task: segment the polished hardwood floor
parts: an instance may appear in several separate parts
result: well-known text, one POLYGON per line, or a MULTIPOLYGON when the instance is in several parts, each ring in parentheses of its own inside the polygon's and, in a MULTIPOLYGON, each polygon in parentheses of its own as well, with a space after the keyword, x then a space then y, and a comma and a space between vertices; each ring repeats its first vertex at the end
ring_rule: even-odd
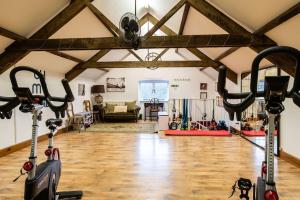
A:
MULTIPOLYGON (((264 156, 263 151, 237 136, 229 137, 167 137, 155 134, 94 133, 84 132, 82 133, 67 133, 56 137, 56 145, 60 147, 63 169, 59 189, 64 190, 73 190, 82 189, 84 193, 84 200, 121 199, 158 200, 185 200, 189 199, 210 200, 223 200, 227 199, 234 181, 240 177, 248 177, 254 181, 260 172, 260 166, 264 156)), ((25 175, 15 183, 11 182, 19 173, 20 168, 27 157, 30 148, 0 158, 0 200, 15 200, 22 199, 25 175)), ((281 200, 300 200, 300 169, 280 159, 275 160, 277 186, 281 200)), ((44 159, 43 152, 48 142, 42 142, 38 144, 40 161, 44 159)), ((232 199, 238 199, 237 193, 232 199)))

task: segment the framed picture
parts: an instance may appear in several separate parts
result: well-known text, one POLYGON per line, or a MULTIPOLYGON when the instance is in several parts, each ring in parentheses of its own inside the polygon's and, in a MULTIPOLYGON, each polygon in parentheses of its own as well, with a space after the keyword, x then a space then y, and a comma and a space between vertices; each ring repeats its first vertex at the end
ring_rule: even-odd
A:
POLYGON ((200 90, 207 90, 207 83, 200 83, 200 90))
POLYGON ((207 92, 200 92, 200 99, 204 100, 207 99, 207 92))
POLYGON ((85 84, 78 84, 78 96, 85 96, 85 84))
POLYGON ((123 78, 107 78, 107 92, 125 92, 125 77, 121 77, 123 78))

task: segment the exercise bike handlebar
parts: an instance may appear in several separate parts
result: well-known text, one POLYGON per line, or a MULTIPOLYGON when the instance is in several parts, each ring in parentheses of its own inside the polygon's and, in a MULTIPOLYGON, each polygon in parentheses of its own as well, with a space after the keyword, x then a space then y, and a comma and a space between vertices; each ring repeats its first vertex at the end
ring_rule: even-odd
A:
POLYGON ((219 69, 218 86, 217 88, 218 92, 223 99, 224 107, 229 114, 230 120, 234 120, 234 114, 236 112, 237 120, 241 120, 241 113, 245 110, 255 101, 255 97, 263 97, 266 91, 257 91, 257 84, 259 68, 259 65, 262 60, 271 54, 278 53, 284 53, 289 55, 296 59, 296 70, 294 82, 292 89, 287 93, 287 97, 293 98, 294 103, 300 107, 300 91, 299 93, 300 87, 300 52, 296 49, 290 47, 282 46, 275 46, 277 47, 272 47, 265 50, 258 54, 254 60, 252 64, 250 84, 250 92, 246 93, 230 93, 225 89, 226 83, 226 67, 222 66, 219 69), (228 99, 239 99, 242 101, 235 104, 228 102, 228 99))
POLYGON ((6 102, 5 104, 1 105, 0 106, 0 118, 3 119, 10 119, 12 115, 12 111, 15 107, 19 105, 19 101, 17 97, 6 97, 0 96, 0 101, 2 102, 6 102))
POLYGON ((47 87, 45 79, 42 73, 35 69, 25 66, 19 66, 21 67, 14 68, 10 73, 10 77, 13 89, 17 96, 20 97, 19 95, 20 91, 26 96, 26 98, 33 102, 35 98, 39 98, 40 101, 45 100, 47 103, 49 107, 55 114, 58 119, 59 115, 60 114, 63 118, 65 115, 65 111, 67 107, 67 103, 73 101, 74 97, 67 80, 65 78, 61 81, 63 85, 64 89, 66 93, 65 97, 55 97, 51 96, 47 87), (29 88, 23 88, 19 87, 16 77, 16 74, 21 71, 28 71, 34 73, 39 79, 44 95, 34 95, 30 92, 29 88), (53 104, 52 101, 59 102, 63 102, 63 104, 58 106, 53 104))
MULTIPOLYGON (((229 93, 227 89, 225 89, 226 85, 226 77, 227 69, 224 65, 219 68, 219 73, 217 89, 218 92, 223 99, 223 104, 225 109, 229 114, 230 120, 234 120, 234 113, 236 113, 237 120, 241 120, 241 113, 254 102, 255 98, 255 93, 251 92, 245 93, 229 93), (243 100, 239 103, 234 104, 229 102, 228 103, 228 99, 241 99, 243 100)), ((252 78, 253 76, 251 74, 251 85, 255 85, 253 82, 252 78)), ((256 83, 257 81, 257 75, 256 77, 256 83)), ((258 69, 257 72, 255 73, 258 73, 258 69)))

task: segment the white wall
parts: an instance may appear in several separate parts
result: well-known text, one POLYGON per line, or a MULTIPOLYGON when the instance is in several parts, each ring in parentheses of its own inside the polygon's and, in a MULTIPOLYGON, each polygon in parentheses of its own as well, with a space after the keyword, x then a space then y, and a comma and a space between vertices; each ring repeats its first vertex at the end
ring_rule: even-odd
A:
POLYGON ((285 111, 282 113, 281 118, 280 141, 282 150, 285 152, 290 154, 300 159, 300 134, 299 130, 300 114, 300 108, 293 103, 292 99, 286 99, 285 103, 284 101, 285 111))
MULTIPOLYGON (((126 84, 125 92, 106 92, 102 95, 104 99, 104 102, 117 102, 137 100, 138 101, 138 84, 140 80, 168 80, 170 85, 178 83, 179 87, 175 89, 170 87, 169 90, 169 99, 181 99, 185 98, 192 99, 200 99, 200 82, 208 83, 208 99, 216 98, 216 92, 215 88, 216 80, 207 76, 207 75, 200 71, 196 68, 160 68, 155 70, 151 70, 142 68, 135 68, 127 69, 119 68, 117 69, 112 69, 96 81, 96 84, 102 84, 106 86, 106 78, 116 78, 125 77, 125 86, 126 84), (176 81, 173 79, 188 79, 191 81, 176 81)), ((227 88, 229 88, 231 92, 235 92, 239 91, 239 86, 234 84, 228 80, 227 83, 227 88)), ((228 117, 227 113, 223 114, 215 113, 226 117, 228 117)), ((140 113, 144 113, 142 109, 140 113)), ((209 113, 209 107, 207 110, 209 113)), ((215 117, 218 119, 218 116, 215 117)))
MULTIPOLYGON (((287 153, 300 159, 300 142, 299 144, 300 138, 299 128, 300 116, 300 108, 293 103, 292 99, 287 98, 284 103, 285 109, 281 115, 280 134, 280 145, 283 151, 287 153)), ((290 77, 289 88, 290 90, 293 84, 294 80, 294 79, 290 77)), ((282 72, 282 75, 288 75, 284 72, 282 72)))
MULTIPOLYGON (((0 149, 22 142, 31 138, 32 119, 30 114, 26 114, 19 111, 19 106, 13 110, 13 115, 11 119, 0 120, 0 149)), ((70 83, 75 99, 74 103, 74 111, 79 112, 83 111, 83 100, 90 99, 90 88, 93 83, 91 81, 82 79, 76 80, 76 79, 70 83), (82 83, 86 85, 86 92, 85 96, 78 97, 78 83, 82 83)), ((53 96, 57 96, 62 97, 65 95, 63 87, 61 83, 61 79, 64 78, 64 74, 55 73, 51 72, 46 72, 46 80, 48 87, 49 91, 53 96)), ((11 88, 11 85, 9 77, 9 70, 0 76, 0 86, 1 84, 0 93, 1 96, 15 96, 11 88)), ((20 72, 17 77, 19 81, 18 82, 20 86, 28 87, 31 88, 32 83, 39 83, 39 81, 33 78, 32 74, 25 72, 24 73, 20 72)), ((39 124, 39 135, 44 134, 48 132, 45 122, 47 119, 55 117, 54 113, 48 108, 43 108, 43 120, 39 124)))
POLYGON ((208 82, 208 98, 212 98, 214 93, 214 82, 205 75, 195 68, 180 68, 172 69, 162 68, 154 70, 134 68, 132 69, 121 69, 113 69, 109 72, 96 81, 97 84, 102 84, 106 85, 106 78, 112 78, 125 77, 125 83, 126 87, 125 92, 107 92, 103 94, 104 101, 121 101, 138 100, 138 84, 140 80, 168 80, 170 84, 177 84, 180 86, 175 90, 170 87, 170 98, 192 98, 196 99, 200 97, 200 82, 208 82), (191 81, 174 81, 174 78, 189 78, 191 81))

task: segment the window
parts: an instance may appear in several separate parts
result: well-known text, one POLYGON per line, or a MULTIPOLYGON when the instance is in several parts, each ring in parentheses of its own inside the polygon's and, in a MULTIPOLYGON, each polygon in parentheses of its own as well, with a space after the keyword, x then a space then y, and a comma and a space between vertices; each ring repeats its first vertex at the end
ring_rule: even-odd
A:
POLYGON ((156 98, 160 100, 161 101, 168 101, 169 97, 169 82, 164 80, 141 80, 143 81, 139 81, 139 100, 142 101, 148 101, 153 98, 156 98))

